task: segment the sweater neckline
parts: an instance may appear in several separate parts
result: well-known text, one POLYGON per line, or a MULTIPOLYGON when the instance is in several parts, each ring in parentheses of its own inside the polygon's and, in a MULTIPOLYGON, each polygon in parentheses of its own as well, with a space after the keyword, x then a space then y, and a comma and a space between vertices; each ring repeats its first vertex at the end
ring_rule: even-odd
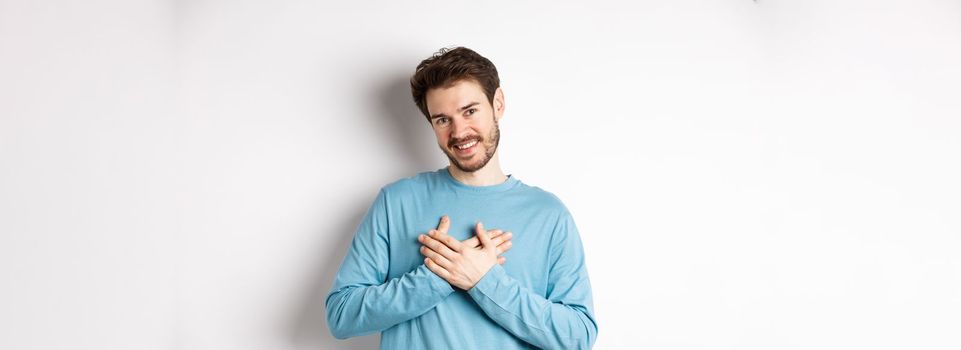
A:
POLYGON ((465 184, 459 181, 452 176, 449 171, 449 166, 437 170, 437 172, 450 184, 457 189, 472 193, 482 194, 485 193, 497 193, 506 191, 512 189, 520 183, 518 179, 510 174, 507 175, 507 179, 499 184, 479 186, 474 186, 465 184))

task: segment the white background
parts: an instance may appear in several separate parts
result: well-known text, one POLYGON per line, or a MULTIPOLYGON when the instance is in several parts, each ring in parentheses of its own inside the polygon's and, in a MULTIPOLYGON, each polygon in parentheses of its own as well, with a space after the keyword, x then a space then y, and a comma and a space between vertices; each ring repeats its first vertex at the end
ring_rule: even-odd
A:
POLYGON ((378 335, 337 342, 326 329, 323 301, 355 228, 381 185, 447 164, 410 97, 407 80, 418 62, 442 46, 465 45, 492 59, 500 71, 508 108, 501 126, 504 171, 558 195, 573 212, 585 244, 600 329, 596 349, 961 349, 961 1, 823 1, 751 0, 591 2, 376 1, 0 1, 0 349, 360 349, 377 347, 378 335))

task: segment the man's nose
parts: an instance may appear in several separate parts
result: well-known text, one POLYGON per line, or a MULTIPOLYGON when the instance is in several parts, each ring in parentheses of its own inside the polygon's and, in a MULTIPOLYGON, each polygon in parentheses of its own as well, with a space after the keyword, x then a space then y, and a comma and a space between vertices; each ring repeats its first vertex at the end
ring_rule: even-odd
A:
POLYGON ((452 132, 451 137, 456 139, 465 137, 470 135, 470 126, 466 119, 460 118, 454 118, 452 121, 452 132))

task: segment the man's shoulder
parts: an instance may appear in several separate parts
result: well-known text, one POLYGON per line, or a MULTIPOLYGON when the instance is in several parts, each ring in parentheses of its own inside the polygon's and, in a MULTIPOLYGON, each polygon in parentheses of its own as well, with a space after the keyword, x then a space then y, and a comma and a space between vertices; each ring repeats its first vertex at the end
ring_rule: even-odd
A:
POLYGON ((386 193, 395 194, 411 193, 417 191, 423 191, 429 189, 437 180, 439 170, 435 170, 431 171, 424 171, 408 177, 401 178, 383 186, 381 190, 386 193))
POLYGON ((539 209, 550 211, 563 215, 569 215, 568 209, 558 195, 541 187, 523 183, 517 188, 517 192, 521 198, 522 197, 525 204, 539 209))

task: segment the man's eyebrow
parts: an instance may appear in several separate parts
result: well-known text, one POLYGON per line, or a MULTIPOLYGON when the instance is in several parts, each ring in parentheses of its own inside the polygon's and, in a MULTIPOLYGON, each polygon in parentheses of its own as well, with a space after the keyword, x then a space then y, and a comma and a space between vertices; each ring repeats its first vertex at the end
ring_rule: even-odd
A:
MULTIPOLYGON (((460 108, 459 107, 458 111, 462 111, 468 109, 477 105, 479 105, 479 102, 472 102, 460 108)), ((429 118, 432 120, 436 118, 443 117, 449 117, 449 116, 443 113, 439 113, 434 115, 433 115, 429 118)))

